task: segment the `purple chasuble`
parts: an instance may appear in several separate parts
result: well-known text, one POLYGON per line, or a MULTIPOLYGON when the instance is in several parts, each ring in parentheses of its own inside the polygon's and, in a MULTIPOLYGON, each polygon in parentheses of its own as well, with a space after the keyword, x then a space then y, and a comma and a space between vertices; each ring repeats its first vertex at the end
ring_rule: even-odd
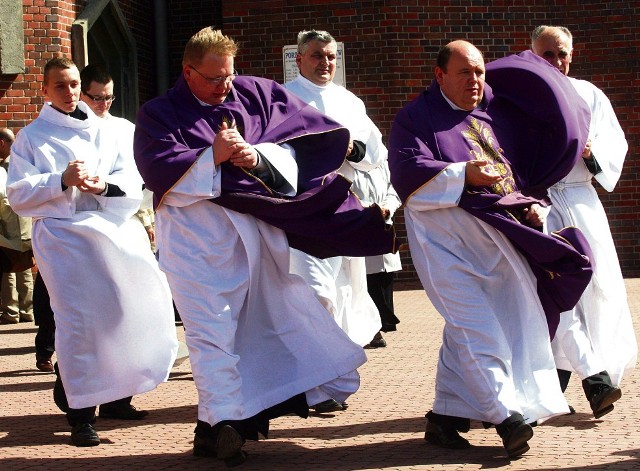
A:
POLYGON ((549 236, 526 224, 522 210, 533 203, 548 205, 546 189, 567 175, 581 155, 587 141, 590 113, 586 104, 577 94, 568 79, 542 59, 528 52, 507 57, 488 64, 483 101, 472 111, 455 110, 445 101, 436 80, 429 88, 401 110, 394 120, 389 143, 389 161, 392 182, 403 202, 434 178, 451 163, 477 159, 487 161, 503 178, 499 183, 489 187, 465 187, 458 206, 504 233, 527 260, 537 280, 538 294, 546 315, 551 336, 555 335, 560 313, 574 308, 591 277, 591 253, 587 241, 578 229, 566 228, 549 236))
POLYGON ((395 251, 395 232, 385 223, 379 206, 364 207, 350 190, 351 182, 335 172, 344 162, 349 139, 348 130, 285 90, 282 86, 270 80, 253 77, 239 76, 233 82, 233 87, 226 102, 218 105, 202 106, 191 92, 182 75, 174 87, 165 94, 143 105, 137 116, 134 148, 136 163, 147 187, 154 192, 154 206, 161 206, 163 197, 189 170, 203 151, 212 145, 216 133, 224 122, 235 125, 247 143, 254 145, 262 143, 289 144, 295 149, 298 168, 298 194, 292 198, 272 190, 257 177, 227 162, 222 163, 222 194, 211 202, 236 211, 250 214, 284 230, 291 246, 321 258, 338 255, 365 256, 395 251))

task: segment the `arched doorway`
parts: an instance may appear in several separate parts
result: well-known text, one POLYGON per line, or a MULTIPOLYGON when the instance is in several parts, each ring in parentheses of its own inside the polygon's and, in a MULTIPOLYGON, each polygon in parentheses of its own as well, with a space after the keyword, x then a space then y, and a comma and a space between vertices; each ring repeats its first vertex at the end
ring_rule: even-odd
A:
POLYGON ((136 47, 134 38, 118 5, 115 0, 94 0, 87 5, 72 25, 72 47, 73 59, 80 70, 89 63, 95 63, 101 65, 110 73, 114 80, 114 93, 117 98, 111 108, 111 113, 115 116, 124 117, 134 122, 138 104, 138 93, 136 47))

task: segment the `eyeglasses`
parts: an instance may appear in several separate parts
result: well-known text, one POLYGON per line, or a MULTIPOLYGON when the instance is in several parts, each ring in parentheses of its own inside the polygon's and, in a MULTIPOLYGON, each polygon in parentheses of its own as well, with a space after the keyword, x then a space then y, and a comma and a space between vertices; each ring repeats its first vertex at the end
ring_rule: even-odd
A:
POLYGON ((92 100, 97 103, 104 102, 112 102, 116 99, 115 95, 99 96, 94 96, 88 93, 84 92, 83 93, 92 100))
POLYGON ((233 70, 232 74, 226 76, 210 77, 205 76, 194 67, 189 64, 189 67, 196 72, 211 85, 217 86, 223 83, 226 84, 234 80, 238 74, 236 70, 233 70))

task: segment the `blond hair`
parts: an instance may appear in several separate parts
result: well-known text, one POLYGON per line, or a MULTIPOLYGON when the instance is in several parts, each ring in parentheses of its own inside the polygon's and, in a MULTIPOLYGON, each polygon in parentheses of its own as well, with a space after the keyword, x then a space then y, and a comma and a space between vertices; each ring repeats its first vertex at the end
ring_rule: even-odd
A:
POLYGON ((221 30, 216 30, 211 27, 206 27, 194 34, 188 41, 184 51, 182 64, 183 66, 195 64, 199 65, 206 54, 211 53, 222 56, 230 56, 235 57, 238 50, 238 44, 231 38, 222 34, 221 30))

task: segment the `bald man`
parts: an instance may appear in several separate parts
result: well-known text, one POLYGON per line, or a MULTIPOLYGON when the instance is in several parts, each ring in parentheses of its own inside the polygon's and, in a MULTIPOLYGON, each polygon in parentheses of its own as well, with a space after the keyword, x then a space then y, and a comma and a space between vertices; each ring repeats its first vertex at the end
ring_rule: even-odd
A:
MULTIPOLYGON (((527 452, 534 432, 529 424, 568 411, 555 371, 546 317, 547 312, 539 295, 538 284, 530 262, 543 258, 535 247, 525 252, 525 245, 567 248, 539 231, 546 216, 539 199, 525 197, 524 203, 509 210, 472 211, 468 201, 479 201, 481 208, 495 208, 491 203, 518 194, 520 182, 527 183, 517 172, 511 156, 519 144, 518 121, 509 118, 485 81, 485 64, 481 52, 467 41, 454 41, 441 48, 438 54, 434 80, 430 87, 398 113, 392 127, 389 143, 389 161, 392 183, 405 205, 405 219, 412 258, 426 293, 445 321, 443 340, 437 369, 433 409, 427 415, 425 440, 438 446, 455 449, 470 447, 469 442, 458 433, 468 431, 472 419, 495 425, 510 459, 527 452), (499 135, 494 129, 509 131, 499 135), (503 109, 502 115, 490 114, 503 109)), ((534 70, 549 68, 531 54, 534 70)), ((559 162, 567 156, 559 152, 559 162)))

